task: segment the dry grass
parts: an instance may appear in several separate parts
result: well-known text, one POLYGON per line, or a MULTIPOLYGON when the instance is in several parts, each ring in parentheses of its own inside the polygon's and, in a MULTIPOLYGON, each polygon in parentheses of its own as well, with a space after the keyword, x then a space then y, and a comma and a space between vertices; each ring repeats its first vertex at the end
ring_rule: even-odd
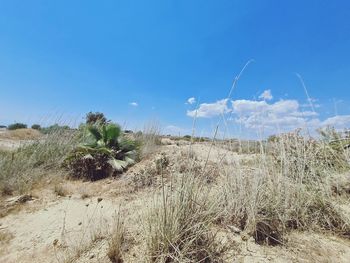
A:
POLYGON ((295 229, 305 231, 328 232, 345 237, 350 237, 350 220, 337 205, 339 200, 334 197, 334 180, 330 183, 329 176, 349 169, 348 160, 342 151, 337 151, 330 149, 323 142, 305 138, 296 133, 292 133, 269 147, 269 152, 265 151, 267 147, 261 147, 261 152, 249 160, 249 165, 243 165, 240 161, 223 163, 219 159, 217 164, 209 162, 199 162, 196 156, 192 156, 191 152, 184 154, 186 161, 181 157, 175 160, 180 164, 169 166, 177 168, 170 173, 170 180, 163 184, 163 189, 144 219, 145 223, 144 237, 146 241, 149 262, 216 262, 221 260, 222 252, 213 233, 215 227, 224 228, 234 225, 242 231, 242 236, 252 236, 258 244, 275 245, 287 245, 286 234, 295 229), (205 174, 215 174, 215 179, 206 184, 205 174), (217 169, 210 172, 210 165, 217 169))
POLYGON ((141 148, 140 157, 141 159, 153 153, 158 149, 161 144, 160 129, 159 123, 155 121, 147 123, 144 127, 143 132, 139 133, 136 133, 135 136, 136 141, 140 142, 140 143, 142 147, 141 148))
POLYGON ((114 225, 112 230, 111 239, 109 240, 108 249, 107 255, 111 262, 114 263, 121 263, 123 262, 123 258, 122 256, 125 239, 125 231, 123 219, 121 217, 119 213, 118 212, 118 216, 116 216, 114 225))
POLYGON ((210 227, 215 220, 215 215, 213 211, 214 204, 211 203, 204 192, 200 182, 189 175, 183 175, 176 184, 168 188, 164 185, 163 192, 156 200, 154 205, 144 219, 144 238, 145 238, 149 262, 220 262, 215 236, 212 232, 210 227))
POLYGON ((0 133, 0 139, 17 140, 34 140, 38 139, 43 136, 42 135, 38 130, 27 128, 23 129, 9 130, 4 131, 6 132, 0 133))
POLYGON ((313 230, 320 231, 327 230, 345 236, 350 236, 350 221, 337 206, 337 201, 332 196, 331 188, 326 177, 348 168, 348 163, 342 152, 329 151, 321 142, 300 137, 298 133, 292 133, 273 146, 273 152, 269 154, 263 152, 255 159, 255 164, 251 164, 251 169, 246 169, 238 164, 225 170, 226 175, 221 183, 224 191, 220 191, 216 194, 221 200, 222 215, 224 222, 234 224, 254 237, 258 243, 277 244, 284 244, 284 234, 292 229, 313 230))
POLYGON ((55 184, 54 187, 54 191, 57 196, 59 196, 63 197, 67 195, 68 193, 67 189, 63 186, 65 185, 59 184, 55 184))
POLYGON ((61 169, 61 164, 67 154, 77 142, 76 133, 69 132, 58 131, 47 135, 42 139, 33 141, 32 143, 24 145, 13 151, 0 151, 0 193, 4 195, 10 193, 19 193, 21 194, 27 192, 42 178, 51 173, 55 174, 59 170, 61 169))

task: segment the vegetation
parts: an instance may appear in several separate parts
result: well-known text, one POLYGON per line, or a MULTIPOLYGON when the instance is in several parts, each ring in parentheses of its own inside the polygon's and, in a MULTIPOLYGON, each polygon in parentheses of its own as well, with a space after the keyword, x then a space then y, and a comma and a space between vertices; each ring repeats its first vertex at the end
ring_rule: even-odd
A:
POLYGON ((145 236, 149 262, 220 262, 218 256, 218 245, 215 241, 215 235, 210 231, 215 221, 214 208, 214 203, 208 199, 207 191, 203 192, 202 183, 188 174, 182 176, 174 187, 174 191, 168 191, 163 188, 162 197, 158 199, 155 205, 145 217, 145 236))
POLYGON ((8 125, 7 129, 10 130, 22 129, 27 128, 27 125, 22 123, 15 123, 8 125))
POLYGON ((86 114, 86 124, 91 125, 98 124, 105 125, 110 122, 104 115, 103 113, 97 112, 90 112, 86 114))
MULTIPOLYGON (((232 229, 241 235, 242 240, 250 239, 261 245, 288 245, 290 232, 294 230, 302 231, 329 232, 346 238, 350 238, 350 219, 340 205, 348 199, 350 192, 350 184, 348 179, 341 181, 337 177, 339 173, 348 172, 350 155, 347 145, 350 136, 346 133, 342 134, 330 128, 320 131, 321 138, 317 140, 303 135, 298 131, 274 136, 265 141, 213 140, 199 146, 166 146, 167 151, 159 153, 160 141, 159 126, 152 122, 141 132, 124 134, 118 125, 108 122, 104 116, 95 117, 91 112, 89 121, 77 130, 72 130, 67 127, 56 125, 46 128, 46 135, 13 151, 0 151, 0 190, 2 195, 28 192, 41 179, 56 173, 61 175, 67 172, 61 168, 67 168, 71 177, 94 181, 105 177, 118 175, 142 157, 148 162, 140 171, 135 167, 130 175, 138 192, 149 186, 153 191, 146 191, 145 198, 133 203, 137 208, 144 207, 145 211, 137 230, 131 228, 126 217, 132 216, 128 208, 118 213, 118 219, 108 239, 106 253, 111 262, 123 262, 125 254, 132 250, 131 245, 141 245, 148 262, 222 262, 226 251, 230 249, 237 253, 236 247, 230 243, 223 244, 222 240, 231 240, 233 233, 227 230, 232 229), (199 148, 208 150, 199 154, 194 151, 199 148), (154 190, 154 199, 148 198, 154 190), (217 152, 218 158, 213 159, 217 152)), ((60 183, 51 188, 59 196, 68 196, 71 192, 60 183)), ((186 137, 192 143, 202 139, 186 137)), ((103 199, 99 196, 98 203, 103 199)))
POLYGON ((12 151, 0 151, 0 193, 4 194, 19 193, 24 193, 30 190, 32 186, 40 180, 45 175, 59 173, 61 165, 67 154, 77 142, 76 133, 70 133, 56 132, 50 134, 43 140, 36 140, 31 143, 22 145, 21 147, 12 151))
POLYGON ((68 125, 63 125, 56 124, 46 127, 41 128, 40 132, 41 131, 44 134, 58 133, 62 131, 66 131, 71 129, 70 128, 68 125))
POLYGON ((39 130, 41 129, 41 126, 38 124, 33 124, 31 127, 32 129, 39 130))
POLYGON ((66 167, 70 170, 72 177, 93 180, 101 179, 110 175, 116 175, 121 172, 129 166, 135 163, 137 156, 137 143, 125 137, 118 125, 114 124, 96 124, 86 126, 86 133, 83 138, 83 142, 70 153, 65 162, 66 167))

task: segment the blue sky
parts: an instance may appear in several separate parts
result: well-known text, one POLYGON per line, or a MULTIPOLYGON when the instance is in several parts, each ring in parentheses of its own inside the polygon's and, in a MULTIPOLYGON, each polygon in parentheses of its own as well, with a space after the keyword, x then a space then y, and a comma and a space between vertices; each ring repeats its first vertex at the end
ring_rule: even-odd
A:
POLYGON ((197 133, 209 134, 218 122, 222 113, 229 115, 227 124, 234 135, 238 132, 255 133, 258 127, 266 132, 291 129, 304 121, 313 128, 322 125, 350 126, 350 21, 349 16, 350 2, 345 0, 331 1, 260 1, 256 0, 226 1, 58 1, 14 1, 0 1, 0 123, 8 124, 14 121, 50 123, 58 120, 71 123, 81 121, 84 114, 89 111, 102 111, 110 118, 132 129, 140 128, 149 120, 158 120, 166 133, 187 133, 191 130, 194 114, 193 110, 197 109, 197 133), (254 59, 239 80, 231 98, 226 99, 234 78, 249 59, 254 59), (307 97, 296 73, 300 74, 304 80, 316 113, 307 105, 307 97), (191 104, 186 101, 193 96, 195 102, 191 104), (328 119, 336 114, 338 119, 328 119))

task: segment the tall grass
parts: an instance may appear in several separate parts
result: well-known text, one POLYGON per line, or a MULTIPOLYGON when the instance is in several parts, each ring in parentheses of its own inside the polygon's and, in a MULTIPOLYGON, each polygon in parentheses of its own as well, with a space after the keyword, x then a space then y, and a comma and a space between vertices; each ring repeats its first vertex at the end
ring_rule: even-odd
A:
MULTIPOLYGON (((271 245, 287 245, 286 235, 294 229, 321 232, 325 231, 345 237, 350 237, 350 219, 338 205, 338 199, 334 195, 329 179, 335 174, 350 170, 346 152, 332 149, 329 145, 324 142, 300 136, 298 132, 280 136, 276 141, 262 144, 260 153, 253 155, 249 162, 241 162, 247 155, 241 155, 241 160, 223 162, 222 157, 218 158, 216 165, 220 168, 220 174, 218 179, 206 184, 198 174, 198 169, 187 167, 184 174, 180 172, 181 164, 173 165, 172 178, 168 184, 164 186, 144 219, 144 236, 148 253, 148 259, 152 262, 221 262, 222 247, 217 246, 217 239, 214 233, 217 228, 225 229, 233 225, 241 231, 242 235, 247 235, 253 237, 257 243, 271 245)), ((225 151, 214 139, 210 149, 217 147, 225 151)), ((203 160, 201 172, 206 174, 206 165, 207 161, 203 160)), ((187 166, 198 165, 198 162, 187 162, 187 166)), ((228 158, 232 151, 227 151, 223 158, 228 158)))
POLYGON ((201 182, 187 174, 183 174, 175 184, 168 188, 164 184, 161 196, 157 197, 152 207, 145 216, 144 233, 148 255, 148 262, 218 262, 219 260, 216 247, 215 236, 211 229, 212 224, 215 220, 214 207, 214 203, 208 199, 201 182))
POLYGON ((145 124, 144 128, 142 132, 137 132, 135 135, 135 139, 140 143, 142 147, 141 146, 140 158, 143 158, 152 153, 156 151, 161 143, 160 137, 160 133, 161 131, 159 123, 155 121, 151 121, 151 122, 145 124))
POLYGON ((298 132, 280 136, 276 142, 269 143, 267 152, 262 151, 248 167, 243 167, 239 164, 233 164, 225 170, 225 175, 222 182, 223 190, 216 194, 221 200, 222 215, 226 223, 233 223, 254 237, 258 243, 284 244, 284 234, 292 229, 311 230, 328 230, 346 236, 350 236, 350 221, 337 206, 337 201, 333 196, 329 182, 329 178, 335 174, 349 169, 348 159, 344 151, 335 151, 328 145, 320 141, 300 136, 298 132))
POLYGON ((57 130, 38 139, 32 142, 27 143, 12 151, 0 151, 0 194, 10 194, 14 192, 23 193, 31 189, 32 186, 45 175, 59 171, 62 162, 67 154, 77 142, 77 133, 74 131, 65 131, 57 130))

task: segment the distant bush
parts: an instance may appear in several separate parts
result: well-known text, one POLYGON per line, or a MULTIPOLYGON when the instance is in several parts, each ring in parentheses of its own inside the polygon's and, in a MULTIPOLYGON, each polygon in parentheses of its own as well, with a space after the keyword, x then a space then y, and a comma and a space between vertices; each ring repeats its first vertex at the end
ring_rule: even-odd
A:
POLYGON ((53 124, 55 125, 52 125, 48 127, 41 128, 41 132, 45 134, 48 134, 53 133, 58 131, 69 130, 70 128, 69 126, 65 125, 61 126, 57 124, 53 124))
POLYGON ((6 128, 8 127, 4 125, 0 125, 0 128, 6 128))
POLYGON ((31 127, 32 129, 39 130, 41 129, 41 126, 38 124, 33 124, 31 127))
POLYGON ((90 112, 86 114, 86 124, 88 124, 92 125, 98 123, 103 125, 109 123, 110 121, 105 117, 103 113, 97 112, 90 112))
POLYGON ((27 125, 22 123, 13 123, 15 124, 11 124, 6 128, 9 130, 13 130, 27 128, 27 125))
POLYGON ((186 135, 182 137, 186 140, 190 140, 191 138, 191 136, 190 135, 186 135))

